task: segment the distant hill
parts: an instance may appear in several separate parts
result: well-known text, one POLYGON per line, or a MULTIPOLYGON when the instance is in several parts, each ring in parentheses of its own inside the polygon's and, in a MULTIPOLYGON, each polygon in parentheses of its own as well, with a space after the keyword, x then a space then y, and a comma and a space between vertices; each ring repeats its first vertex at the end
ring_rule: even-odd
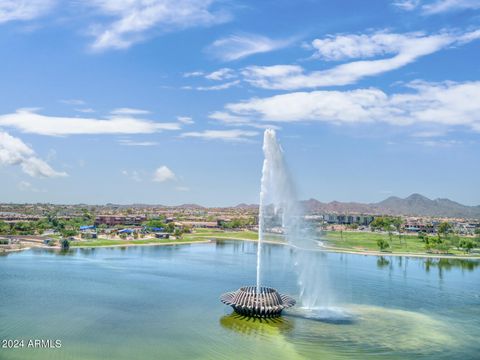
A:
POLYGON ((480 206, 466 206, 448 199, 441 198, 433 200, 419 194, 413 194, 405 198, 401 198, 393 196, 386 199, 380 202, 367 204, 351 202, 339 202, 335 201, 328 203, 323 203, 315 199, 311 199, 301 202, 307 212, 346 213, 378 214, 395 215, 425 216, 444 217, 480 218, 480 206))
POLYGON ((171 206, 169 207, 176 208, 193 209, 204 209, 206 208, 202 206, 197 204, 183 204, 175 206, 171 206))
POLYGON ((188 204, 172 205, 150 204, 135 203, 131 204, 118 204, 108 203, 104 206, 110 207, 125 208, 175 208, 196 209, 204 209, 206 208, 202 206, 197 204, 188 204))
POLYGON ((257 209, 259 205, 257 204, 248 204, 243 203, 236 205, 235 208, 242 209, 257 209))
MULTIPOLYGON (((160 207, 164 207, 164 205, 148 204, 139 203, 127 204, 120 204, 108 203, 104 205, 108 207, 119 208, 149 208, 160 207)), ((92 205, 83 205, 86 207, 92 205)))

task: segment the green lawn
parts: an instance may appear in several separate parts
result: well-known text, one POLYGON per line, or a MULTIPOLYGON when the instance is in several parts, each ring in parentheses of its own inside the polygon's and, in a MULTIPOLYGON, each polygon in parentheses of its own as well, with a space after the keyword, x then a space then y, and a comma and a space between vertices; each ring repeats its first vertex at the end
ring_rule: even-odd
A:
MULTIPOLYGON (((351 231, 347 232, 333 231, 326 231, 323 238, 330 247, 344 250, 357 251, 379 251, 377 240, 383 239, 389 242, 390 246, 385 252, 391 253, 426 254, 425 244, 419 239, 417 235, 393 235, 390 237, 387 233, 369 232, 359 232, 351 231)), ((191 240, 204 238, 229 239, 258 240, 258 233, 251 231, 228 231, 205 229, 197 229, 194 233, 185 235, 184 237, 191 240)), ((285 242, 284 238, 280 235, 274 235, 270 234, 266 236, 266 240, 280 242, 285 242)), ((462 255, 466 255, 463 251, 455 249, 450 249, 448 254, 462 255)))
MULTIPOLYGON (((415 235, 393 235, 390 237, 387 233, 364 232, 346 231, 342 232, 338 231, 326 231, 323 238, 328 246, 341 250, 358 251, 379 251, 377 240, 383 239, 389 242, 390 246, 384 253, 397 253, 426 254, 425 244, 415 235)), ((113 240, 101 238, 94 240, 71 242, 72 247, 84 246, 89 247, 118 245, 165 244, 169 244, 199 241, 204 241, 209 239, 258 240, 258 236, 257 232, 249 231, 226 231, 214 229, 197 229, 193 232, 188 234, 184 234, 181 239, 149 239, 127 240, 113 240)), ((268 234, 265 238, 267 240, 281 243, 286 241, 281 235, 268 234)), ((460 255, 467 255, 462 251, 453 248, 449 250, 449 254, 460 255)))
MULTIPOLYGON (((327 244, 333 247, 344 249, 350 249, 356 251, 360 251, 364 250, 371 251, 378 251, 379 249, 377 242, 379 239, 383 239, 389 242, 390 246, 385 252, 400 253, 409 253, 424 254, 426 253, 425 244, 419 239, 417 235, 392 235, 391 237, 385 233, 359 232, 354 232, 326 231, 325 236, 327 244)), ((449 254, 465 255, 464 252, 456 249, 450 249, 449 254)))
MULTIPOLYGON (((198 229, 193 233, 184 235, 184 238, 196 239, 201 238, 223 239, 246 240, 258 240, 258 233, 253 231, 230 231, 216 230, 202 229, 198 229)), ((265 236, 265 240, 269 241, 280 242, 285 242, 284 238, 280 235, 268 234, 265 236)))
POLYGON ((100 246, 123 245, 131 245, 154 244, 168 244, 181 243, 193 241, 202 241, 206 239, 200 238, 195 238, 189 239, 185 238, 179 239, 150 239, 128 240, 115 240, 99 238, 95 240, 79 241, 71 242, 70 245, 72 247, 93 247, 100 246))
POLYGON ((255 232, 247 231, 220 231, 222 230, 214 231, 216 230, 210 231, 200 231, 196 230, 193 234, 185 234, 184 237, 195 238, 203 237, 204 238, 233 238, 249 240, 257 240, 259 235, 255 232))
POLYGON ((325 237, 328 244, 335 247, 352 249, 357 250, 378 250, 377 240, 382 239, 389 241, 390 245, 389 251, 398 252, 413 252, 418 253, 425 252, 425 247, 423 242, 419 241, 416 236, 406 235, 402 235, 399 239, 399 235, 392 235, 391 240, 388 234, 378 233, 349 232, 327 231, 325 237))

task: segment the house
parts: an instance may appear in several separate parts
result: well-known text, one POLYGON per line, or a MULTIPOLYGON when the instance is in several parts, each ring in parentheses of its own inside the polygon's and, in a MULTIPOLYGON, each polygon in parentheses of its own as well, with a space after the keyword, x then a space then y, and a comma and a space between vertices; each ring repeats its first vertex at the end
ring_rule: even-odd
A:
POLYGON ((147 220, 146 215, 133 215, 129 216, 117 215, 100 215, 96 217, 95 224, 96 225, 104 224, 109 226, 122 225, 140 225, 147 220))
POLYGON ((217 222, 199 221, 183 221, 182 223, 181 221, 181 226, 185 227, 196 228, 218 228, 218 226, 217 222))
POLYGON ((83 225, 85 226, 80 226, 79 231, 80 229, 81 237, 84 239, 95 239, 97 238, 97 234, 95 225, 83 225))
POLYGON ((82 231, 86 231, 90 230, 95 229, 95 226, 93 225, 82 225, 84 226, 80 226, 79 229, 82 233, 82 231))
POLYGON ((144 229, 145 232, 150 232, 148 233, 153 232, 153 233, 160 232, 164 232, 165 229, 162 227, 150 227, 146 226, 144 229))
POLYGON ((125 234, 130 235, 134 233, 134 230, 132 229, 127 228, 125 229, 120 230, 119 229, 118 234, 125 234))

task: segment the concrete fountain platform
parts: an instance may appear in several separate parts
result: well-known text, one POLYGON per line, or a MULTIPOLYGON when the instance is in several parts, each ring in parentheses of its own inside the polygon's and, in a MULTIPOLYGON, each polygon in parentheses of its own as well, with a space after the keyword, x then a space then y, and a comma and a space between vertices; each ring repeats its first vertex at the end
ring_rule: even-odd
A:
POLYGON ((262 317, 260 318, 276 317, 280 316, 283 309, 291 307, 295 305, 296 301, 290 296, 278 293, 276 289, 268 287, 260 287, 260 291, 258 292, 256 286, 245 286, 233 292, 228 292, 220 296, 220 300, 225 304, 230 306, 239 314, 250 317, 262 317))

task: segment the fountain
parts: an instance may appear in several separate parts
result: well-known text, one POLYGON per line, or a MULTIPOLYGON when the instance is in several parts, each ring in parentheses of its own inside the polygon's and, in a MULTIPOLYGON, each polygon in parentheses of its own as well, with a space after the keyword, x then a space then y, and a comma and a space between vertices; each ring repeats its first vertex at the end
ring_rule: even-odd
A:
POLYGON ((279 317, 283 309, 295 306, 295 300, 289 296, 278 293, 274 288, 261 286, 262 260, 262 245, 266 228, 266 220, 269 201, 273 204, 275 216, 282 210, 282 227, 288 231, 291 227, 292 206, 294 197, 293 190, 286 171, 282 150, 277 141, 275 131, 271 129, 266 129, 264 135, 264 141, 263 145, 264 159, 262 173, 259 210, 259 221, 257 255, 257 277, 256 286, 248 286, 240 288, 236 291, 223 294, 220 299, 223 303, 232 307, 239 314, 250 317, 279 317))
POLYGON ((295 304, 295 300, 289 296, 277 292, 274 288, 266 287, 247 286, 241 288, 236 291, 226 293, 221 296, 221 300, 224 304, 229 305, 239 314, 249 317, 259 317, 263 318, 276 317, 280 315, 283 309, 293 306, 295 304))

